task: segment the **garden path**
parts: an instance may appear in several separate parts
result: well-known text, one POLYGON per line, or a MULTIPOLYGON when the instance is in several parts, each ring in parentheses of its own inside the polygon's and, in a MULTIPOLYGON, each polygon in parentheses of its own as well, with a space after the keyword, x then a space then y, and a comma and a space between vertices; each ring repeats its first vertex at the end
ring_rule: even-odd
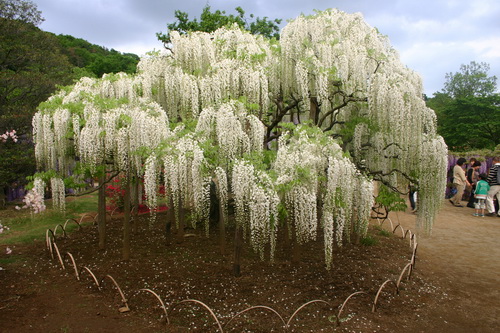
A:
MULTIPOLYGON (((466 332, 498 332, 500 325, 500 218, 494 217, 472 217, 473 209, 465 207, 453 207, 446 199, 435 223, 431 237, 418 237, 418 259, 415 267, 424 279, 428 278, 433 284, 440 286, 441 291, 436 293, 436 302, 429 307, 423 306, 421 314, 415 314, 415 321, 411 322, 409 332, 451 332, 455 333, 466 332)), ((405 228, 415 229, 415 216, 409 213, 393 214, 392 219, 396 225, 398 220, 405 228)))

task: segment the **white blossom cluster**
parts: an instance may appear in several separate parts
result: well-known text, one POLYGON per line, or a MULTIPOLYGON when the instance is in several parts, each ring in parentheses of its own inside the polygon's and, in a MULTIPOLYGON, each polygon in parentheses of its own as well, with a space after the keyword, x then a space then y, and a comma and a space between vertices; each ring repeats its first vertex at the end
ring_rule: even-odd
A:
POLYGON ((192 225, 194 228, 197 220, 203 221, 206 227, 206 231, 208 234, 208 227, 210 196, 210 180, 204 175, 205 161, 203 152, 194 138, 192 132, 179 138, 171 143, 169 149, 166 150, 163 158, 164 178, 167 195, 171 196, 173 204, 177 223, 179 222, 179 210, 185 208, 191 208, 193 211, 192 225))
POLYGON ((43 198, 45 197, 45 187, 46 185, 44 181, 40 178, 36 177, 34 180, 33 185, 33 191, 37 193, 43 198))
POLYGON ((220 105, 218 109, 210 108, 206 108, 201 112, 197 126, 196 131, 203 135, 204 138, 213 138, 220 150, 221 157, 227 161, 234 160, 234 159, 252 151, 259 152, 263 150, 263 143, 265 132, 265 128, 262 122, 255 116, 248 113, 242 103, 235 101, 231 101, 220 105))
POLYGON ((371 207, 373 206, 373 183, 357 172, 357 170, 353 164, 348 158, 342 157, 330 157, 328 164, 326 187, 325 193, 323 199, 323 209, 322 222, 324 230, 325 246, 325 260, 328 270, 331 266, 334 246, 342 246, 343 240, 350 238, 350 234, 354 232, 362 236, 366 235, 368 221, 370 216, 371 207))
POLYGON ((421 147, 420 157, 419 172, 421 176, 418 191, 418 209, 419 213, 417 217, 417 225, 424 228, 430 234, 432 230, 432 224, 428 221, 434 221, 436 215, 441 206, 441 200, 434 199, 442 197, 445 192, 447 179, 446 172, 448 165, 447 157, 448 153, 447 147, 442 138, 430 139, 424 141, 421 147))
POLYGON ((50 181, 52 193, 52 199, 53 207, 58 210, 63 211, 65 210, 65 187, 64 182, 61 178, 53 177, 50 181))
POLYGON ((262 171, 256 170, 249 162, 242 160, 237 160, 233 168, 232 175, 232 191, 235 204, 235 219, 238 227, 244 228, 245 234, 250 233, 250 242, 253 248, 260 256, 262 260, 265 254, 266 246, 270 244, 270 258, 273 259, 275 250, 278 214, 277 208, 280 201, 271 179, 267 174, 262 171))
POLYGON ((289 23, 282 31, 280 41, 282 49, 282 81, 285 85, 284 89, 289 92, 297 92, 302 98, 317 97, 319 102, 326 106, 331 105, 331 98, 335 87, 340 87, 345 94, 350 95, 366 91, 371 75, 376 71, 378 63, 382 61, 393 62, 395 57, 395 52, 391 49, 386 40, 373 28, 367 25, 360 14, 347 14, 338 10, 329 10, 317 14, 313 17, 301 16, 289 23))
MULTIPOLYGON (((262 115, 268 110, 270 103, 269 95, 278 96, 278 91, 270 92, 268 72, 277 66, 276 58, 273 54, 271 45, 261 37, 257 37, 236 27, 220 29, 212 33, 194 32, 186 36, 181 36, 176 32, 170 32, 173 45, 173 53, 169 56, 162 56, 155 59, 147 58, 141 61, 139 67, 142 71, 137 81, 143 89, 143 96, 150 97, 159 102, 168 113, 170 118, 197 118, 201 110, 208 107, 220 105, 224 100, 235 99, 244 96, 249 103, 253 103, 259 106, 258 114, 262 115), (146 92, 152 89, 157 93, 151 95, 146 92)), ((279 88, 279 84, 274 83, 273 87, 279 88)))
POLYGON ((217 196, 219 200, 219 205, 221 205, 221 210, 220 210, 223 215, 223 220, 227 222, 228 210, 228 200, 229 196, 228 181, 226 172, 222 167, 218 167, 214 170, 214 174, 217 181, 216 184, 217 184, 216 188, 217 196))
POLYGON ((298 126, 295 132, 295 136, 291 137, 284 135, 280 137, 278 150, 276 159, 273 165, 273 169, 277 175, 276 185, 283 189, 282 200, 284 203, 289 215, 290 230, 295 230, 295 236, 300 245, 316 238, 317 226, 317 213, 318 181, 319 175, 324 171, 324 157, 322 153, 322 147, 315 142, 314 138, 310 138, 304 127, 298 126))
POLYGON ((147 159, 145 164, 144 179, 144 188, 147 206, 153 210, 157 208, 158 204, 158 190, 159 168, 157 158, 155 154, 151 154, 147 159))

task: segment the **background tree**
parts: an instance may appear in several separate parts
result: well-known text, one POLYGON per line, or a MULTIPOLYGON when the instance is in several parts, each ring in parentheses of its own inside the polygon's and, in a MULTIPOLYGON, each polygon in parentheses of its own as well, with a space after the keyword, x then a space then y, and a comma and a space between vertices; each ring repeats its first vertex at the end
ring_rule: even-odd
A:
POLYGON ((446 81, 442 92, 435 93, 433 98, 427 99, 427 105, 436 111, 438 122, 438 131, 453 150, 458 151, 487 148, 492 149, 500 143, 499 128, 500 111, 499 106, 499 95, 496 91, 497 87, 497 76, 488 76, 489 64, 485 63, 477 63, 473 61, 468 65, 461 65, 459 72, 446 74, 446 81))
POLYGON ((15 20, 30 24, 37 26, 41 24, 44 20, 41 11, 38 10, 36 5, 32 1, 26 0, 0 0, 0 17, 9 20, 15 20))
MULTIPOLYGON (((229 14, 228 16, 225 11, 216 10, 212 13, 210 5, 206 5, 203 9, 199 20, 196 18, 190 20, 187 13, 179 10, 176 10, 174 15, 177 21, 166 25, 168 30, 166 33, 158 32, 157 35, 158 39, 163 42, 165 46, 171 43, 170 32, 176 31, 183 35, 193 31, 212 32, 222 27, 236 24, 241 28, 251 32, 252 34, 261 35, 270 38, 279 38, 279 25, 283 21, 280 19, 268 20, 268 17, 260 18, 258 17, 253 21, 249 23, 245 17, 245 11, 240 7, 236 7, 237 15, 229 14)), ((250 13, 250 19, 254 19, 254 15, 250 13)))
POLYGON ((458 151, 474 149, 494 149, 500 142, 500 94, 494 94, 484 97, 472 97, 453 99, 441 109, 439 120, 439 131, 452 150, 458 151))
POLYGON ((91 44, 85 40, 65 35, 55 35, 41 30, 37 27, 44 20, 34 2, 22 0, 0 0, 0 134, 15 129, 20 140, 15 144, 2 145, 0 179, 1 195, 6 191, 6 187, 15 182, 23 185, 26 176, 32 175, 35 168, 35 162, 31 137, 32 127, 31 121, 38 105, 55 92, 57 85, 68 85, 83 76, 101 77, 105 73, 127 72, 134 73, 140 57, 133 54, 125 54, 99 46, 91 44))
POLYGON ((119 52, 113 49, 109 50, 104 47, 89 43, 88 41, 68 35, 59 34, 57 37, 61 46, 61 52, 68 57, 71 64, 81 70, 77 71, 78 75, 76 80, 83 76, 88 76, 101 77, 106 73, 115 73, 122 72, 131 74, 135 73, 139 57, 135 54, 119 52))
POLYGON ((31 119, 39 103, 47 98, 53 92, 58 84, 69 84, 72 80, 72 66, 59 50, 59 43, 55 37, 40 30, 36 25, 42 22, 41 14, 33 3, 29 1, 0 1, 0 132, 16 130, 19 138, 19 142, 3 145, 0 160, 2 167, 0 174, 0 184, 3 194, 5 187, 15 182, 24 183, 26 176, 31 175, 35 168, 31 138, 31 119))
POLYGON ((496 76, 488 76, 488 72, 490 69, 490 65, 484 62, 479 63, 472 61, 467 65, 462 64, 459 72, 453 73, 447 73, 445 77, 446 80, 443 92, 451 97, 456 99, 470 97, 484 97, 493 94, 496 90, 496 76))

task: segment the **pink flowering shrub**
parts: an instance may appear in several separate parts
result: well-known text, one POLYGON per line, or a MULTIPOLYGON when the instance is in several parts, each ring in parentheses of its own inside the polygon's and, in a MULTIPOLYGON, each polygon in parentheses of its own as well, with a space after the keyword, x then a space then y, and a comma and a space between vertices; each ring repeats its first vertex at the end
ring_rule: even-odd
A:
POLYGON ((18 136, 16 134, 16 130, 11 130, 13 131, 6 131, 4 134, 0 135, 0 139, 4 144, 10 138, 15 142, 19 141, 18 140, 18 136))
MULTIPOLYGON (((124 204, 123 199, 125 194, 125 190, 122 186, 122 181, 121 177, 115 177, 106 187, 105 193, 111 204, 106 206, 107 211, 113 211, 117 207, 119 212, 123 211, 124 204)), ((146 213, 151 211, 145 204, 139 204, 138 213, 146 213)), ((166 211, 169 208, 164 204, 160 204, 155 211, 158 212, 166 211)), ((159 188, 159 194, 165 197, 165 189, 162 184, 159 188)), ((143 193, 142 197, 142 201, 145 201, 145 196, 143 193)))
POLYGON ((46 207, 44 203, 44 198, 37 191, 31 190, 24 196, 23 202, 26 204, 21 208, 30 208, 32 212, 36 214, 41 212, 45 210, 47 208, 46 207))

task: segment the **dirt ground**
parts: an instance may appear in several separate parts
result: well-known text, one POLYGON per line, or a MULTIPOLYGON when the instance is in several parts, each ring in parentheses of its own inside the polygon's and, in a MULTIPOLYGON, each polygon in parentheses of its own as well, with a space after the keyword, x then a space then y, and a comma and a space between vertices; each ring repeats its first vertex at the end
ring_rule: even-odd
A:
MULTIPOLYGON (((146 216, 139 219, 139 233, 133 237, 133 258, 128 263, 120 260, 121 219, 116 218, 108 223, 108 251, 97 251, 97 228, 89 224, 81 230, 72 232, 69 238, 56 240, 61 253, 71 252, 80 271, 85 266, 92 270, 101 284, 102 290, 98 290, 90 275, 83 270, 78 282, 66 255, 64 271, 57 260, 53 260, 45 247, 44 234, 34 244, 10 246, 13 254, 0 253, 4 263, 0 272, 0 332, 221 332, 207 308, 193 301, 179 303, 190 298, 205 303, 218 319, 224 332, 282 332, 284 326, 276 312, 287 322, 298 308, 310 301, 321 300, 304 307, 289 323, 290 332, 497 332, 500 325, 500 279, 498 275, 500 264, 500 217, 472 217, 473 209, 453 207, 446 201, 437 219, 431 237, 417 237, 418 247, 416 265, 410 280, 402 279, 399 295, 393 294, 394 288, 389 282, 379 296, 377 312, 372 312, 372 305, 380 285, 389 279, 396 281, 412 256, 409 238, 401 239, 401 228, 393 234, 388 221, 380 227, 375 220, 370 227, 369 240, 365 245, 348 245, 336 250, 333 268, 329 272, 324 268, 322 239, 303 247, 300 264, 292 264, 288 254, 282 246, 278 246, 275 263, 263 262, 248 247, 243 250, 242 277, 232 277, 232 251, 223 256, 219 252, 215 230, 206 238, 201 230, 188 231, 194 236, 185 238, 182 243, 165 246, 161 214, 151 227, 146 216), (118 282, 131 310, 120 314, 123 303, 108 274, 118 282), (342 312, 339 326, 335 317, 347 296, 358 291, 367 293, 353 296, 342 312), (157 298, 140 288, 156 291, 168 310, 169 325, 157 298), (234 315, 252 306, 266 306, 245 313, 231 320, 234 315)), ((392 222, 415 231, 415 215, 408 212, 391 215, 392 222)), ((232 248, 228 236, 228 249, 232 248)))

